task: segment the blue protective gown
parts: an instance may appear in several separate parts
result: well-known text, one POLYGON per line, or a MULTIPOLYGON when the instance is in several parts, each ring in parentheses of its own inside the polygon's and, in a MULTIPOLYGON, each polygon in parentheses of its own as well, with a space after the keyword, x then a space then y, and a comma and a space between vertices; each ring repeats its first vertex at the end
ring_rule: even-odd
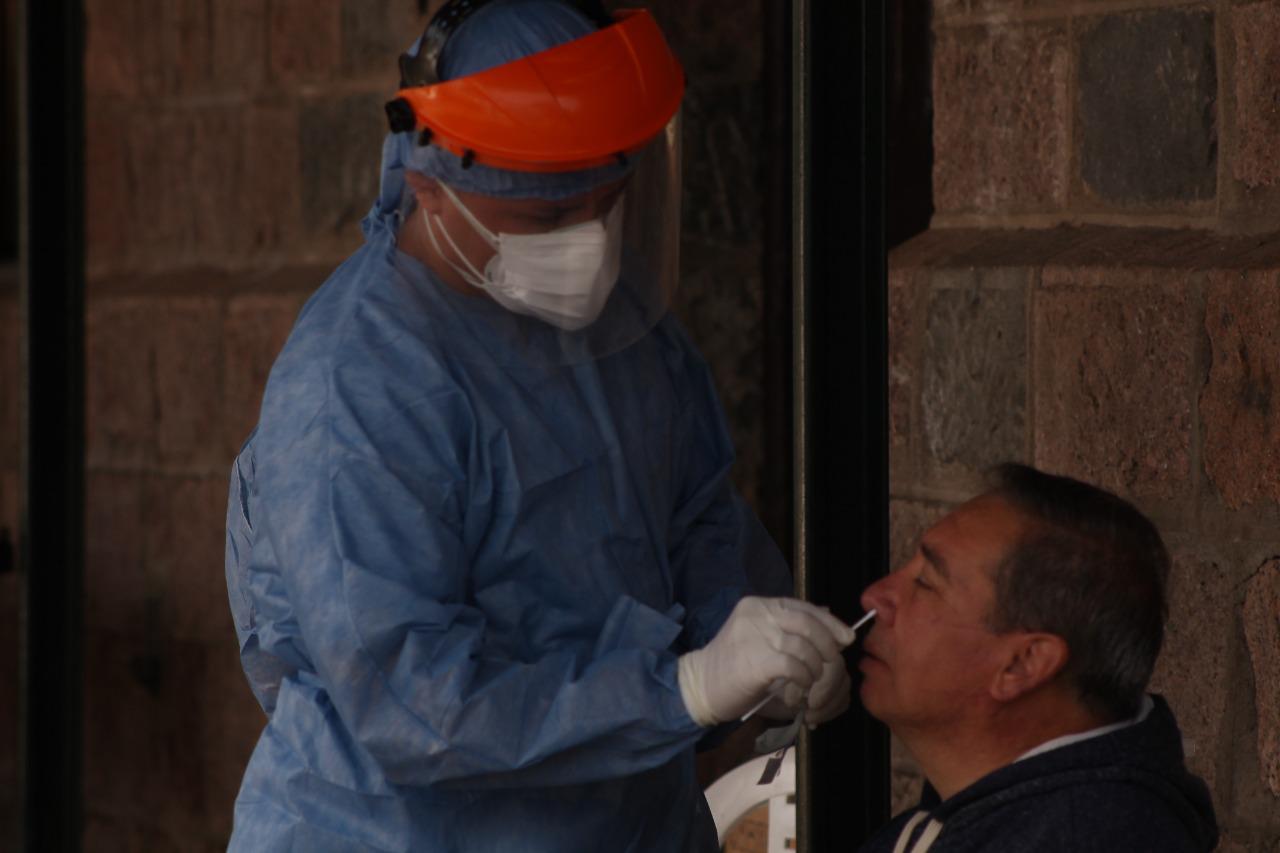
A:
POLYGON ((694 745, 705 734, 684 708, 677 682, 677 654, 708 642, 759 573, 785 593, 786 566, 729 484, 732 450, 707 367, 670 316, 639 342, 607 358, 575 364, 513 358, 510 343, 487 339, 473 315, 497 306, 450 291, 394 244, 402 214, 376 206, 365 223, 367 242, 308 302, 269 377, 259 424, 234 463, 228 517, 227 580, 244 669, 268 720, 242 781, 230 849, 237 851, 714 851, 715 830, 694 775, 694 745))

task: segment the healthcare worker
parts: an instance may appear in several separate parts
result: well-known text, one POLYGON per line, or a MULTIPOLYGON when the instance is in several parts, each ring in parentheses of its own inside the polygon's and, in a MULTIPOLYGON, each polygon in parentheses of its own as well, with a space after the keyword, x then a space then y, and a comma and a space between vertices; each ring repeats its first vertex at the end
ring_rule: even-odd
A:
POLYGON ((555 0, 451 0, 402 62, 403 88, 389 105, 379 197, 364 223, 366 242, 308 301, 270 375, 257 427, 234 462, 228 514, 227 582, 245 673, 269 719, 242 779, 230 848, 236 851, 714 851, 717 836, 693 772, 695 745, 772 694, 763 714, 818 723, 845 710, 850 684, 839 652, 852 633, 822 609, 779 595, 788 587, 786 566, 728 481, 733 455, 707 367, 666 309, 675 283, 679 177, 677 116, 684 75, 648 12, 604 12, 555 0))

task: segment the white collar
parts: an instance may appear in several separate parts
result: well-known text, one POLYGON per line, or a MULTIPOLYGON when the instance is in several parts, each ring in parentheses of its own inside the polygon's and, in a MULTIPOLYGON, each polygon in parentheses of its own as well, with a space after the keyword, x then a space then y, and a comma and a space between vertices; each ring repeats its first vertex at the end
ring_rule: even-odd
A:
POLYGON ((1139 723, 1145 720, 1155 706, 1149 695, 1144 695, 1141 706, 1136 716, 1128 720, 1106 725, 1083 732, 1065 735, 1050 740, 1020 755, 1015 761, 1020 761, 1065 746, 1110 733, 1139 723))

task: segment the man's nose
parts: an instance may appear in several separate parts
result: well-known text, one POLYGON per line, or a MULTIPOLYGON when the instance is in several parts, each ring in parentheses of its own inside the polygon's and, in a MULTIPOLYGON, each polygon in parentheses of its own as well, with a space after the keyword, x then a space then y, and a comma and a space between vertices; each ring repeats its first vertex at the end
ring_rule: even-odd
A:
POLYGON ((894 591, 892 581, 894 575, 890 574, 881 578, 867 587, 861 595, 860 602, 864 611, 877 609, 877 622, 891 624, 896 610, 897 597, 894 591))

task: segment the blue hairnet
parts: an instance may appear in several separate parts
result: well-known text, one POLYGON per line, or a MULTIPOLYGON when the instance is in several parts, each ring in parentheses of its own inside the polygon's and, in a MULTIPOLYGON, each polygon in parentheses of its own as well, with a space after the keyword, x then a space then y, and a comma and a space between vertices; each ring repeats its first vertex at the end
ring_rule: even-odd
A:
POLYGON ((442 80, 449 80, 474 74, 551 48, 590 34, 596 30, 594 23, 562 0, 503 0, 488 5, 471 15, 448 40, 442 53, 438 69, 442 80))
MULTIPOLYGON (((447 80, 472 75, 594 33, 596 26, 580 12, 560 0, 505 0, 490 4, 474 14, 448 39, 439 62, 440 79, 447 80)), ((413 133, 396 134, 397 159, 404 167, 435 178, 456 189, 502 198, 536 198, 555 200, 578 195, 604 183, 619 179, 629 171, 629 166, 614 164, 571 172, 547 173, 518 172, 475 164, 464 170, 460 158, 436 145, 419 146, 413 133)), ((416 55, 420 42, 410 50, 416 55)))

